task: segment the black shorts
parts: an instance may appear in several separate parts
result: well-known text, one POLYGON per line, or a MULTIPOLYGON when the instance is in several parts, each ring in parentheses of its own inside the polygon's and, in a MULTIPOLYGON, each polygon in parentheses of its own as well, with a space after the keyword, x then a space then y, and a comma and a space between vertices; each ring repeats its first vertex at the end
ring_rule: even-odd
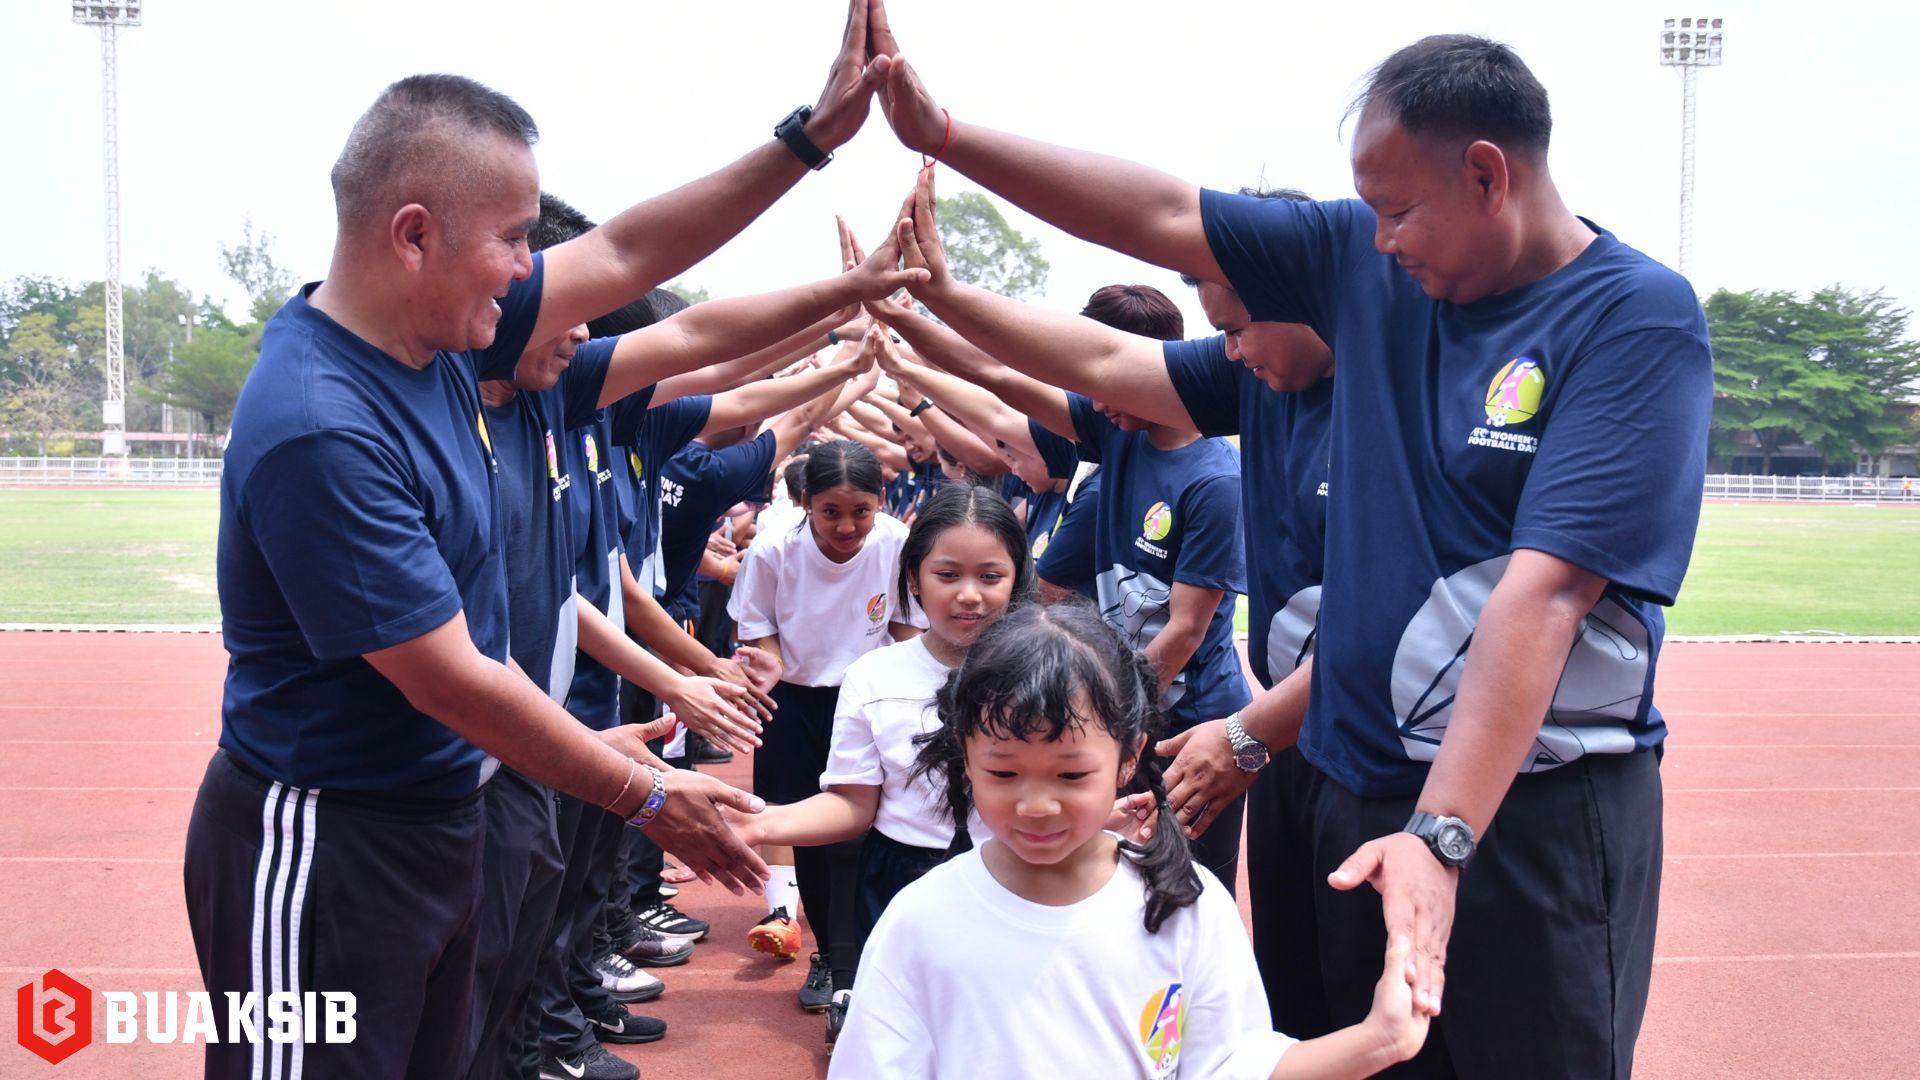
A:
POLYGON ((778 707, 762 732, 763 745, 753 753, 752 776, 754 793, 771 805, 793 804, 820 793, 820 778, 826 768, 839 692, 838 686, 810 687, 780 681, 770 693, 778 707))
MULTIPOLYGON (((184 873, 187 912, 205 988, 211 993, 350 992, 356 995, 357 1038, 348 1044, 215 1043, 206 1047, 206 1077, 281 1076, 327 1077, 464 1076, 469 1053, 485 834, 484 788, 463 799, 437 802, 296 788, 247 772, 224 751, 216 751, 198 791, 187 834, 184 873)), ((224 1028, 227 1014, 216 1009, 216 1023, 224 1028)))
MULTIPOLYGON (((1648 996, 1662 859, 1662 795, 1657 756, 1644 752, 1624 755, 1592 754, 1552 770, 1518 777, 1460 882, 1447 960, 1443 1007, 1419 1056, 1388 1075, 1482 1078, 1545 1077, 1582 1079, 1628 1077, 1648 996)), ((1326 876, 1364 842, 1402 829, 1416 798, 1360 799, 1315 770, 1311 802, 1315 909, 1324 982, 1333 1026, 1352 1024, 1365 1017, 1381 972, 1385 933, 1380 898, 1366 885, 1343 894, 1324 884, 1326 876)))
POLYGON ((876 828, 867 832, 859 863, 856 897, 857 936, 862 949, 887 906, 899 892, 951 857, 949 850, 923 848, 896 841, 876 828))

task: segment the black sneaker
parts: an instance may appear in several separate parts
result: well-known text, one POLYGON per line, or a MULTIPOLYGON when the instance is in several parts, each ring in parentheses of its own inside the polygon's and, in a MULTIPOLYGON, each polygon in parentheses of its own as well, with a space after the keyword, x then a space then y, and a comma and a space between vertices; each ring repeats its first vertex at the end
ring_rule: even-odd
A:
POLYGON ((669 902, 663 900, 643 910, 635 912, 635 916, 641 923, 670 941, 693 942, 704 939, 711 929, 708 922, 683 914, 669 902))
POLYGON ((850 1004, 852 993, 850 989, 836 992, 826 1011, 825 1043, 827 1052, 831 1054, 845 1023, 850 1004))
POLYGON ((698 740, 692 748, 691 759, 695 764, 720 764, 731 763, 735 754, 696 734, 691 737, 698 740))
POLYGON ((830 963, 820 952, 811 954, 808 976, 798 994, 800 1008, 810 1012, 820 1012, 829 1008, 834 998, 834 991, 830 963))
POLYGON ((629 914, 625 919, 614 942, 614 950, 634 963, 646 966, 669 967, 688 963, 696 946, 691 942, 669 940, 629 914))
POLYGON ((596 1041, 582 1053, 565 1057, 549 1056, 542 1061, 538 1071, 539 1080, 638 1080, 640 1072, 637 1067, 613 1055, 596 1041))
POLYGON ((590 1023, 594 1035, 601 1043, 620 1044, 636 1044, 657 1041, 665 1036, 667 1026, 664 1021, 655 1018, 630 1014, 622 1005, 609 1001, 603 1009, 585 1011, 585 1017, 590 1023))

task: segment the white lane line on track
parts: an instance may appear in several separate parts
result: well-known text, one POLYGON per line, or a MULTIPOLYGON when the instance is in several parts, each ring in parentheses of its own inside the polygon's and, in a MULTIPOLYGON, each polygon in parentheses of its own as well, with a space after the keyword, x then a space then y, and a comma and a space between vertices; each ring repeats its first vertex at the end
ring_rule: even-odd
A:
POLYGON ((1799 860, 1803 859, 1886 858, 1911 858, 1920 857, 1920 851, 1835 851, 1829 852, 1733 853, 1676 855, 1664 856, 1667 862, 1754 860, 1789 859, 1799 860))
POLYGON ((1920 952, 1902 952, 1771 954, 1710 956, 1655 956, 1654 965, 1671 964, 1698 964, 1823 961, 1848 960, 1920 960, 1920 952))
POLYGON ((85 857, 81 856, 14 856, 0 855, 0 863, 19 863, 52 864, 73 863, 95 864, 112 863, 181 865, 185 862, 183 858, 104 856, 85 857))
POLYGON ((1795 793, 1899 792, 1920 792, 1920 786, 1863 786, 1859 787, 1721 787, 1665 788, 1665 794, 1721 793, 1761 793, 1770 792, 1795 793))
POLYGON ((164 786, 141 787, 137 786, 0 786, 0 792, 147 792, 151 793, 174 792, 195 792, 199 788, 190 786, 170 787, 164 786))

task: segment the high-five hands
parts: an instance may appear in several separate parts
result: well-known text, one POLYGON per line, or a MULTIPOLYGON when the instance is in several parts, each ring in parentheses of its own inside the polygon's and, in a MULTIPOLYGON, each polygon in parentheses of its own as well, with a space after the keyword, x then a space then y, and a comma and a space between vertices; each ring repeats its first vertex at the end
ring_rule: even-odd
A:
POLYGON ((897 137, 907 148, 929 155, 940 151, 948 133, 948 116, 933 99, 904 57, 890 27, 882 0, 870 0, 867 19, 869 75, 879 87, 884 115, 897 137))
POLYGON ((869 0, 850 0, 848 18, 841 47, 830 69, 828 80, 804 130, 808 138, 822 150, 830 152, 849 141, 862 126, 870 110, 873 95, 883 73, 869 64, 869 0))

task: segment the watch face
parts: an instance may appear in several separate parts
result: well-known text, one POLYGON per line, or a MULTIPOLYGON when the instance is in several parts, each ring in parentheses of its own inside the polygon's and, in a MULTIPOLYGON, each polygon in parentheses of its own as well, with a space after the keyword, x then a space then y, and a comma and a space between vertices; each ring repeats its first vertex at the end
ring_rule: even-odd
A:
POLYGON ((1473 847, 1467 829, 1460 825, 1448 824, 1440 829, 1435 838, 1437 847, 1446 858, 1453 861, 1462 861, 1471 854, 1473 847))

